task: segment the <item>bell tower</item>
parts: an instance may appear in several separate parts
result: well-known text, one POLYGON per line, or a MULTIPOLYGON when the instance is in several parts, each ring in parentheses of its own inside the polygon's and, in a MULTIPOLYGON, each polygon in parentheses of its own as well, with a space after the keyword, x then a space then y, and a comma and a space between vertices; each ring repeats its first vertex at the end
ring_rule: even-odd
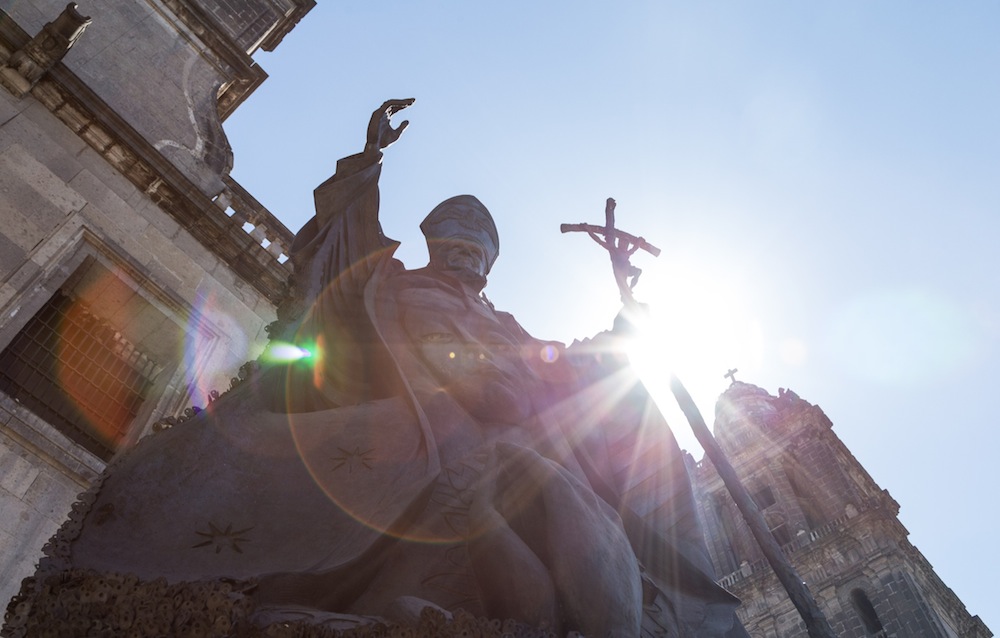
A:
MULTIPOLYGON (((904 636, 986 638, 993 635, 977 615, 972 617, 952 591, 941 581, 923 555, 908 540, 908 532, 898 519, 899 505, 886 490, 880 488, 834 432, 831 421, 820 408, 781 388, 777 397, 752 384, 735 381, 717 402, 714 434, 762 512, 770 530, 809 587, 839 636, 854 638, 904 636)), ((706 532, 710 553, 721 584, 745 602, 738 614, 752 636, 805 637, 805 628, 753 539, 711 462, 704 458, 692 471, 699 511, 706 532)))

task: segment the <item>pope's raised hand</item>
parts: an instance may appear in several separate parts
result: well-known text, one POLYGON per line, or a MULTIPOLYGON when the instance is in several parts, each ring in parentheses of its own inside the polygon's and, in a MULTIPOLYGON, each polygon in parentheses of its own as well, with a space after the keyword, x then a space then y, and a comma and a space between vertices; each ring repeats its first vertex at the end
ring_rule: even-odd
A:
POLYGON ((391 123, 391 117, 396 113, 410 106, 415 102, 415 97, 405 99, 392 99, 385 102, 373 112, 368 128, 365 152, 376 152, 386 148, 398 139, 408 125, 409 121, 404 121, 394 129, 391 123))

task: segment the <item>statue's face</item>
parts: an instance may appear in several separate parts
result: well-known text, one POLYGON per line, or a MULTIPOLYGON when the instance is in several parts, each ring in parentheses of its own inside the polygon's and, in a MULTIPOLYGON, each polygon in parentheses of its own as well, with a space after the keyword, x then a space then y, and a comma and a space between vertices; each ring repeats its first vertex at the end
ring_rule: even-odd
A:
POLYGON ((428 239, 428 248, 430 255, 430 265, 436 269, 455 273, 470 272, 481 278, 485 277, 497 252, 495 241, 488 230, 480 224, 474 223, 475 219, 446 218, 436 221, 429 230, 428 239))
POLYGON ((488 263, 486 250, 480 241, 465 236, 455 236, 428 242, 431 266, 441 270, 459 272, 470 271, 481 277, 486 277, 488 263))

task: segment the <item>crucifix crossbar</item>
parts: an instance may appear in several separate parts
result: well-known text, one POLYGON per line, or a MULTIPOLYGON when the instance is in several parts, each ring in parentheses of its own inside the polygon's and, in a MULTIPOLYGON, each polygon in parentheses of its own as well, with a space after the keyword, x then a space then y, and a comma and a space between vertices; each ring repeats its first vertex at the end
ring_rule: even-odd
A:
POLYGON ((623 301, 627 303, 633 303, 632 291, 641 273, 640 269, 630 264, 630 256, 641 249, 655 256, 659 256, 661 250, 646 240, 615 228, 615 212, 616 203, 613 198, 608 198, 606 205, 606 222, 604 226, 584 223, 574 224, 561 224, 560 229, 562 233, 575 232, 585 232, 596 242, 609 252, 613 266, 615 277, 620 289, 623 301))
POLYGON ((615 220, 614 215, 616 203, 613 198, 608 198, 606 208, 606 224, 602 226, 587 223, 569 224, 561 224, 560 229, 562 233, 575 232, 587 232, 593 240, 611 251, 612 247, 608 245, 617 239, 619 243, 623 241, 627 244, 628 255, 634 254, 638 249, 642 249, 655 256, 660 256, 661 250, 641 237, 637 237, 614 227, 615 220))

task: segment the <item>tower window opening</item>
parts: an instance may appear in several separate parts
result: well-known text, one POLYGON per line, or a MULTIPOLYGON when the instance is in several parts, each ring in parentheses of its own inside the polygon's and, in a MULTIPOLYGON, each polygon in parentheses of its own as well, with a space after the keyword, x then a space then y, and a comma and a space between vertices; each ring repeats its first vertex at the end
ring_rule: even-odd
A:
POLYGON ((784 469, 793 493, 805 519, 805 522, 809 529, 816 529, 829 519, 824 514, 817 495, 817 490, 796 466, 786 464, 784 469))
POLYGON ((720 571, 727 573, 735 571, 739 564, 733 544, 737 536, 737 529, 730 509, 727 505, 727 500, 725 495, 716 492, 712 500, 716 516, 721 524, 724 535, 720 542, 721 550, 720 558, 723 562, 720 571))
POLYGON ((776 503, 776 499, 770 486, 766 486, 753 494, 752 497, 753 501, 757 504, 758 508, 762 510, 776 503))
POLYGON ((865 592, 860 589, 853 589, 850 594, 851 601, 864 625, 868 635, 878 638, 883 638, 886 634, 882 624, 877 614, 873 605, 865 592))
POLYGON ((787 527, 788 526, 783 523, 770 530, 776 541, 780 545, 784 545, 790 543, 792 539, 787 527))

